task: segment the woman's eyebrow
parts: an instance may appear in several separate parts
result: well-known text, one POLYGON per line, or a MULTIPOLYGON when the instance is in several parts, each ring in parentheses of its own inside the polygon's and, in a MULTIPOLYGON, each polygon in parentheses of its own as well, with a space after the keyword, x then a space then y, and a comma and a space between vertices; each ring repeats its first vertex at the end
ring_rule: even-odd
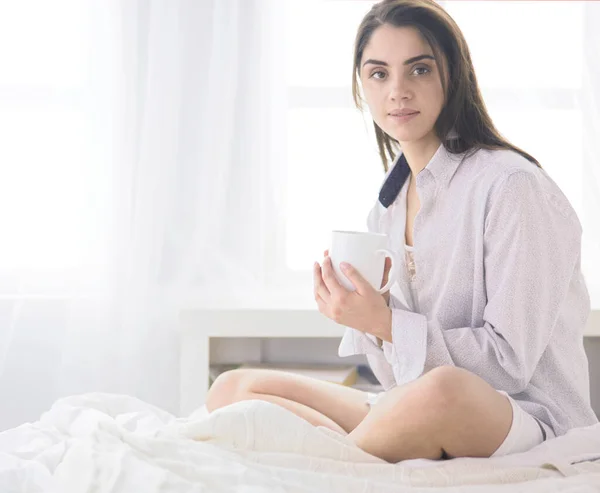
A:
MULTIPOLYGON (((432 55, 426 54, 422 54, 417 56, 410 58, 403 62, 403 65, 409 65, 423 59, 430 59, 435 61, 435 59, 432 55)), ((373 59, 368 59, 363 63, 363 67, 368 64, 371 64, 384 66, 388 66, 388 63, 384 61, 373 59)))
POLYGON ((404 65, 408 65, 414 63, 423 59, 430 59, 434 61, 436 61, 435 60, 434 56, 427 54, 423 54, 411 58, 406 60, 403 64, 404 65))

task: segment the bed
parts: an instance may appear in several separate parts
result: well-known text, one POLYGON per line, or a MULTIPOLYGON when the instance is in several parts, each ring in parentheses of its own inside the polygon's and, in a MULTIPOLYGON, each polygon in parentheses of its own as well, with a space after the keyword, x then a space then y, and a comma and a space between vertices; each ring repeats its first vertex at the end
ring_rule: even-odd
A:
POLYGON ((405 492, 583 492, 600 490, 600 425, 572 430, 566 435, 546 442, 526 453, 490 459, 463 458, 444 461, 415 460, 389 464, 364 452, 339 434, 312 425, 277 405, 257 400, 239 402, 208 414, 203 406, 185 418, 179 418, 133 397, 113 394, 91 393, 60 399, 36 421, 0 433, 0 492, 109 492, 113 493, 206 492, 405 492))

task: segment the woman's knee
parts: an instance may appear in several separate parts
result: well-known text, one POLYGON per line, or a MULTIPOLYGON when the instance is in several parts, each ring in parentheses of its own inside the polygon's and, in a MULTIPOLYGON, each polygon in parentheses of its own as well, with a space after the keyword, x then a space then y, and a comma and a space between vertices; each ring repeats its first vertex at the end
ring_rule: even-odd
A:
POLYGON ((460 409, 464 401, 468 399, 468 394, 473 385, 474 381, 477 377, 467 370, 458 367, 450 366, 441 366, 431 370, 420 378, 420 382, 421 390, 424 394, 424 398, 447 414, 449 410, 455 408, 460 409))
POLYGON ((247 370, 239 369, 234 369, 222 373, 215 379, 208 392, 206 400, 207 411, 211 412, 214 410, 236 402, 245 389, 248 385, 249 376, 247 370))
POLYGON ((430 413, 429 420, 437 415, 441 416, 447 414, 448 410, 459 403, 461 396, 465 390, 466 380, 468 377, 468 372, 462 369, 450 366, 441 366, 431 370, 414 381, 407 385, 406 389, 399 390, 396 397, 397 404, 408 399, 412 400, 416 408, 426 410, 430 413))

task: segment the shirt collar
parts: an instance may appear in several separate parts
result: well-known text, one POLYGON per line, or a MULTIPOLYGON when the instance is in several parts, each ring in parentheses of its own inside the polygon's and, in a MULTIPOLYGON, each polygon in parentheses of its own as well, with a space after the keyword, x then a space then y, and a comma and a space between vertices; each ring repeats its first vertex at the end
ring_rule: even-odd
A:
POLYGON ((454 175, 458 167, 463 160, 465 153, 456 154, 450 153, 442 143, 440 145, 426 166, 423 171, 427 170, 432 175, 435 180, 437 185, 443 187, 447 187, 450 181, 454 175))
MULTIPOLYGON (((424 181, 430 181, 425 177, 429 175, 433 178, 437 187, 447 187, 451 179, 464 157, 464 153, 458 154, 453 154, 448 151, 442 143, 438 148, 426 166, 417 176, 416 183, 418 188, 425 186, 424 181)), ((383 206, 387 208, 394 202, 404 183, 410 174, 410 169, 406 159, 401 151, 393 162, 392 167, 379 193, 379 200, 383 206)))

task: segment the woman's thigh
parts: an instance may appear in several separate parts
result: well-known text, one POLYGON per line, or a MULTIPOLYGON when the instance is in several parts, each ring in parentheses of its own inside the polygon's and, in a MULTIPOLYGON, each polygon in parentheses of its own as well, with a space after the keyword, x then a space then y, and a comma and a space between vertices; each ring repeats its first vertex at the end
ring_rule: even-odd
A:
POLYGON ((418 458, 461 457, 488 457, 494 453, 507 436, 512 424, 512 406, 507 397, 501 394, 480 377, 464 369, 444 366, 433 369, 412 382, 392 389, 381 397, 367 418, 349 436, 365 451, 391 462, 418 458))
POLYGON ((264 394, 281 397, 307 406, 330 418, 348 432, 354 429, 364 418, 368 414, 367 393, 353 388, 304 376, 276 370, 262 369, 236 369, 224 373, 215 380, 209 392, 209 401, 212 394, 223 392, 228 393, 233 402, 247 398, 247 394, 264 394))

